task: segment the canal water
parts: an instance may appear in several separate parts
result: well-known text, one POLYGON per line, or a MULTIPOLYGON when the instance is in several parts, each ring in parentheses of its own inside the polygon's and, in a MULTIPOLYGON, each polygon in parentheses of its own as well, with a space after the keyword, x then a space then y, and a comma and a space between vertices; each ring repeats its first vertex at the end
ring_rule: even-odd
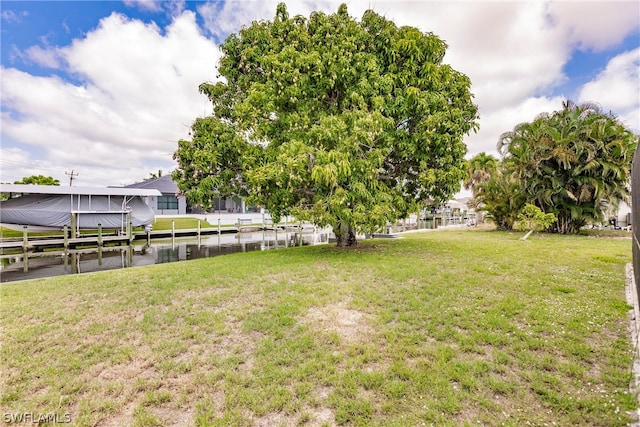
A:
POLYGON ((328 242, 330 230, 300 233, 283 231, 276 232, 272 231, 202 236, 200 239, 190 238, 161 239, 134 245, 63 251, 36 253, 9 255, 2 255, 0 266, 0 279, 3 283, 30 279, 117 269, 197 259, 241 252, 270 250, 305 245, 314 245, 328 242))

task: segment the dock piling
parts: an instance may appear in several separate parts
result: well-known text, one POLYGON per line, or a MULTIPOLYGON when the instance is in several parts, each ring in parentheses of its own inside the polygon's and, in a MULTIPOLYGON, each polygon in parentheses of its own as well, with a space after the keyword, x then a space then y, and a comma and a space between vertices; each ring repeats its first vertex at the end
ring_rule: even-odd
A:
POLYGON ((77 214, 73 212, 71 214, 71 238, 74 239, 77 237, 76 231, 77 227, 77 214))
POLYGON ((28 248, 28 227, 29 226, 25 225, 23 227, 23 250, 26 252, 28 248))

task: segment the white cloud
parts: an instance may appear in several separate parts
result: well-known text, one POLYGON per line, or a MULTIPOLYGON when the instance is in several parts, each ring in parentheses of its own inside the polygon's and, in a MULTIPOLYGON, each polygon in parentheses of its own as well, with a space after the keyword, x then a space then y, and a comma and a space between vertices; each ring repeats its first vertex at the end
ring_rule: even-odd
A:
MULTIPOLYGON (((12 48, 12 55, 53 69, 59 75, 69 71, 74 77, 73 83, 54 76, 36 76, 11 68, 1 69, 2 138, 20 143, 25 164, 43 167, 28 150, 33 148, 46 153, 47 160, 59 170, 79 170, 78 185, 117 185, 143 179, 150 171, 167 170, 174 164, 171 158, 179 139, 186 138, 193 119, 211 112, 210 102, 196 91, 199 83, 214 79, 220 52, 213 42, 200 33, 194 12, 183 11, 185 2, 144 2, 127 2, 130 6, 165 13, 175 18, 170 26, 163 28, 115 14, 102 19, 98 27, 64 47, 32 47, 20 52, 12 48)), ((470 155, 483 151, 495 153, 498 136, 523 121, 531 121, 538 113, 560 109, 562 98, 551 95, 554 87, 567 80, 562 70, 576 48, 598 50, 615 46, 639 27, 638 2, 452 1, 392 1, 354 0, 347 3, 351 15, 359 19, 367 8, 371 8, 400 25, 411 25, 439 36, 449 44, 445 61, 470 77, 480 112, 480 132, 466 138, 470 155)), ((639 127, 638 52, 614 58, 595 80, 583 87, 578 100, 594 101, 639 127)), ((256 20, 273 19, 279 0, 253 1, 230 0, 225 2, 198 3, 197 8, 207 33, 221 39, 256 20)), ((308 16, 313 10, 334 13, 342 1, 304 0, 288 4, 288 14, 308 16)))
POLYGON ((480 152, 486 152, 498 156, 497 149, 497 143, 499 138, 502 133, 512 130, 517 125, 524 122, 532 122, 541 112, 551 112, 560 109, 563 99, 562 97, 528 97, 519 102, 511 104, 507 104, 502 107, 484 111, 481 107, 481 112, 480 125, 482 132, 477 134, 470 135, 466 140, 469 150, 469 157, 480 152))
MULTIPOLYGON (((196 117, 210 113, 210 105, 206 98, 198 93, 198 85, 214 76, 218 53, 216 45, 199 33, 193 12, 186 12, 176 18, 163 35, 157 26, 128 19, 117 13, 103 19, 95 30, 68 46, 48 51, 51 56, 64 59, 67 71, 73 73, 82 84, 66 82, 55 76, 34 76, 12 68, 2 69, 2 105, 11 109, 12 113, 3 115, 2 132, 5 136, 45 150, 49 159, 66 168, 74 168, 87 176, 95 176, 90 183, 94 185, 107 185, 139 180, 149 174, 140 167, 166 170, 173 164, 172 157, 179 139, 187 137, 190 125, 196 117), (99 174, 99 170, 112 172, 99 174)), ((40 50, 41 58, 47 50, 40 50)))
POLYGON ((129 7, 136 7, 142 10, 152 11, 156 12, 162 10, 162 2, 154 0, 124 0, 125 5, 129 7))
POLYGON ((5 183, 12 183, 20 180, 24 177, 34 175, 40 175, 51 176, 62 183, 65 175, 64 171, 48 160, 34 160, 29 152, 16 147, 0 147, 0 182, 5 183))
POLYGON ((640 2, 632 0, 617 1, 555 1, 547 3, 550 21, 568 35, 565 39, 572 43, 576 43, 581 49, 591 49, 597 51, 612 47, 620 43, 629 33, 638 28, 638 23, 640 19, 640 2))
POLYGON ((578 99, 579 102, 597 102, 606 110, 611 110, 617 113, 620 119, 628 126, 636 132, 640 132, 640 47, 631 51, 621 54, 611 59, 604 70, 592 81, 586 84, 581 88, 578 99))
POLYGON ((58 69, 61 65, 61 59, 58 53, 55 49, 47 48, 43 48, 39 46, 32 46, 27 49, 22 57, 32 62, 44 67, 58 69))
POLYGON ((132 8, 136 8, 144 12, 153 12, 158 13, 163 12, 170 17, 175 17, 181 14, 186 8, 186 0, 123 0, 124 4, 128 7, 132 8))
MULTIPOLYGON (((236 33, 244 26, 249 26, 253 21, 270 20, 275 16, 277 5, 283 0, 246 1, 234 0, 230 0, 223 2, 204 3, 197 8, 198 12, 203 18, 205 27, 210 34, 221 40, 231 33, 236 33)), ((314 11, 323 11, 327 13, 335 12, 340 2, 323 0, 317 1, 301 0, 287 4, 287 11, 290 16, 301 15, 307 17, 314 11)), ((350 3, 350 13, 354 15, 350 3)))
POLYGON ((26 11, 16 12, 12 10, 8 10, 4 9, 0 14, 0 18, 8 23, 21 23, 26 16, 28 16, 28 13, 26 11))

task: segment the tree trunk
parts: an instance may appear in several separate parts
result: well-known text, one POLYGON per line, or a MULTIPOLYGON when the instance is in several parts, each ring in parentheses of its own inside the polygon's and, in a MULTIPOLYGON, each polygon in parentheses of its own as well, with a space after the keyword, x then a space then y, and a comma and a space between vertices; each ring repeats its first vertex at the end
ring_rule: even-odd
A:
POLYGON ((526 241, 527 239, 534 231, 532 228, 527 234, 520 239, 522 241, 526 241))
POLYGON ((357 245, 356 233, 354 227, 350 224, 346 224, 339 221, 334 227, 334 233, 336 237, 337 245, 339 247, 351 247, 357 245))

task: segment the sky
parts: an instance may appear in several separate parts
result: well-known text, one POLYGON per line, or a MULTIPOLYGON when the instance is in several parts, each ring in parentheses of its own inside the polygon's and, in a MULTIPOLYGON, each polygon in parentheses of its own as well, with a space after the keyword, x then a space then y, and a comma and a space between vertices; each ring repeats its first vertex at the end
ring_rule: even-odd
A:
MULTIPOLYGON (((189 128, 195 119, 212 113, 208 99, 197 91, 199 83, 216 80, 221 44, 227 36, 256 20, 272 20, 279 0, 245 1, 238 0, 185 2, 181 1, 53 1, 33 2, 2 0, 0 4, 0 108, 0 182, 13 182, 27 176, 40 174, 58 179, 62 185, 69 185, 72 172, 74 186, 119 186, 141 181, 160 170, 165 174, 178 167, 172 158, 180 139, 189 139, 189 128)), ((560 110, 564 100, 597 103, 635 132, 640 134, 640 1, 510 1, 460 0, 402 1, 346 0, 350 15, 359 20, 368 8, 401 25, 410 25, 439 36, 449 45, 444 61, 470 77, 480 116, 480 131, 465 138, 469 157, 482 151, 497 155, 496 144, 500 135, 520 123, 533 120, 540 113, 560 110)), ((312 11, 335 12, 340 2, 324 0, 299 0, 286 3, 290 15, 309 16, 312 11)))

